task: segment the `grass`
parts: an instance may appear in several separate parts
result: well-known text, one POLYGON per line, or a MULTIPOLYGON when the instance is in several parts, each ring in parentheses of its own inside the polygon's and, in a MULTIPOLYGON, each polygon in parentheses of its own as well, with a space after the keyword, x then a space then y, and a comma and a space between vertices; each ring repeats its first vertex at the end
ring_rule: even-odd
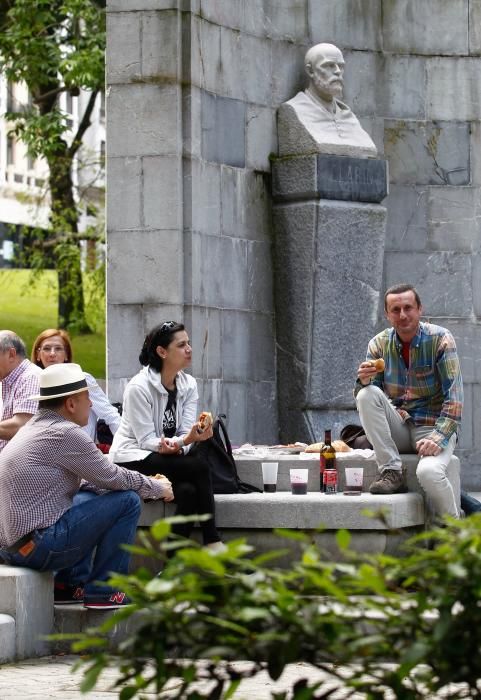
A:
MULTIPOLYGON (((40 332, 47 328, 56 328, 58 323, 57 304, 57 284, 55 271, 37 272, 34 279, 29 270, 1 269, 0 274, 0 329, 8 329, 14 331, 25 341, 29 353, 35 339, 40 332)), ((87 319, 90 326, 97 328, 93 334, 71 335, 74 352, 74 361, 79 363, 85 371, 91 372, 95 378, 105 378, 106 345, 105 340, 105 316, 98 311, 98 302, 93 304, 88 293, 91 284, 88 279, 83 282, 87 290, 87 319)))

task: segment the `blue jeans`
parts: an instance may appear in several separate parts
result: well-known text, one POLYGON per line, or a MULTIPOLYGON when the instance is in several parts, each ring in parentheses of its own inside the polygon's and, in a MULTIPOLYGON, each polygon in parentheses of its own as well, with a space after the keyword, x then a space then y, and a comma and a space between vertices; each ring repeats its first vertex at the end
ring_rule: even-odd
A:
POLYGON ((141 508, 141 500, 137 493, 130 491, 111 491, 101 495, 82 496, 59 520, 48 528, 34 531, 33 536, 35 547, 31 553, 24 557, 18 552, 14 554, 0 550, 0 555, 8 564, 27 567, 40 571, 57 571, 62 573, 62 582, 70 583, 69 571, 74 572, 80 568, 88 572, 88 577, 85 583, 85 597, 92 595, 109 597, 114 590, 102 582, 108 579, 111 573, 127 573, 130 559, 130 554, 118 545, 133 543, 141 508))

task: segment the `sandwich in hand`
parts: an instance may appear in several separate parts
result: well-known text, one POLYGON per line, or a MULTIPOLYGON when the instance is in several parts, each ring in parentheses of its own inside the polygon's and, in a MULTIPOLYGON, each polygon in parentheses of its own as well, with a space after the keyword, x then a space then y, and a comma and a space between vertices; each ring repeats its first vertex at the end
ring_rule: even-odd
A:
POLYGON ((202 433, 212 425, 213 421, 212 414, 206 411, 202 411, 200 415, 198 421, 200 427, 197 432, 202 433))
POLYGON ((384 371, 385 365, 384 359, 382 358, 378 358, 374 360, 370 360, 370 364, 374 367, 376 368, 377 372, 381 372, 384 371))

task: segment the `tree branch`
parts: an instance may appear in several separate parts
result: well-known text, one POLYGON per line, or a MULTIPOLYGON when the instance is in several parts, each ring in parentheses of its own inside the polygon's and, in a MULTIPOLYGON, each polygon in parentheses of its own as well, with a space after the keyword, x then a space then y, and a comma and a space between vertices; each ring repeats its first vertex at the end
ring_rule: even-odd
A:
POLYGON ((91 94, 90 98, 78 127, 77 132, 68 151, 70 157, 74 156, 81 144, 83 136, 88 128, 91 124, 90 118, 92 114, 95 103, 99 90, 94 90, 91 94))

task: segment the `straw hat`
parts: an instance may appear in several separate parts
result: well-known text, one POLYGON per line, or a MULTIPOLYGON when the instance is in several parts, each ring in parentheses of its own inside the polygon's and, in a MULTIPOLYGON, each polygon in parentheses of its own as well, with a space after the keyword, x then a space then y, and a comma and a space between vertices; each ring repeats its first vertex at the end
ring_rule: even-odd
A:
POLYGON ((40 395, 30 396, 30 399, 39 401, 72 395, 87 390, 87 384, 85 375, 80 366, 74 363, 61 363, 48 366, 40 372, 39 377, 40 395))

